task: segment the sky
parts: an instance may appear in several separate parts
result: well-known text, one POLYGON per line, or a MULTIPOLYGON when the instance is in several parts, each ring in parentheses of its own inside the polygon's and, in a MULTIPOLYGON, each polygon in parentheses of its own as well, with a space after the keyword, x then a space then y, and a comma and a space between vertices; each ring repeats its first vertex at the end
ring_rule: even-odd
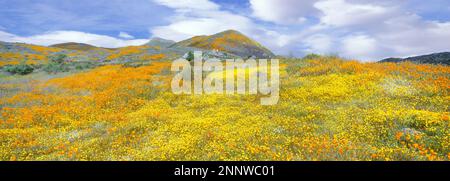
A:
POLYGON ((277 54, 301 56, 311 53, 340 56, 345 58, 366 61, 376 61, 389 57, 404 57, 439 52, 450 51, 450 1, 445 0, 334 0, 168 0, 40 0, 1 0, 0 5, 0 41, 13 42, 21 42, 47 46, 53 44, 68 42, 76 42, 111 48, 144 44, 154 37, 158 37, 178 41, 199 35, 209 35, 231 29, 239 31, 261 43, 277 54))

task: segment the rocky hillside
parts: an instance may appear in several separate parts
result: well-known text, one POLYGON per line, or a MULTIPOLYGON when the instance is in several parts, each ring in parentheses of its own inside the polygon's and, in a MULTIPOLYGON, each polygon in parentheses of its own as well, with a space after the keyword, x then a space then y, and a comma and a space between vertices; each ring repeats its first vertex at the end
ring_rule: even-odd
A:
POLYGON ((197 36, 177 43, 171 46, 174 47, 194 47, 202 49, 209 50, 218 51, 232 54, 241 57, 246 58, 250 57, 263 58, 268 58, 276 56, 272 52, 257 42, 251 39, 239 32, 234 30, 229 30, 220 33, 209 36, 197 36))
POLYGON ((410 61, 415 63, 434 64, 439 64, 450 65, 450 52, 443 52, 441 53, 437 53, 426 55, 412 57, 404 58, 390 58, 379 61, 381 62, 397 62, 410 61))

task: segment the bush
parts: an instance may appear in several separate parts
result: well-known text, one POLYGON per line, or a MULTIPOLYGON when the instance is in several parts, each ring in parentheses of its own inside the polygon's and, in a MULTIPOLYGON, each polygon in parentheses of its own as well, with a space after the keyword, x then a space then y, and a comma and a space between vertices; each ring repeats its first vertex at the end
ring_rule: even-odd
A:
POLYGON ((70 70, 68 65, 64 63, 59 64, 59 63, 52 62, 43 66, 43 70, 48 73, 55 73, 62 72, 66 72, 70 70))
POLYGON ((25 75, 33 72, 34 71, 34 67, 30 65, 24 64, 21 64, 17 65, 5 65, 7 66, 3 67, 4 71, 14 74, 25 75))
POLYGON ((73 64, 75 69, 77 70, 81 70, 90 69, 95 67, 97 66, 93 63, 89 62, 73 62, 75 63, 71 63, 73 64))
POLYGON ((311 53, 313 54, 309 54, 302 58, 305 60, 312 60, 320 58, 321 56, 317 54, 311 53))
POLYGON ((139 67, 151 65, 151 63, 149 62, 139 61, 135 61, 137 62, 127 62, 123 64, 122 63, 122 67, 131 68, 137 68, 139 67))
POLYGON ((188 52, 188 54, 186 60, 190 61, 194 60, 194 55, 192 51, 188 52))
POLYGON ((55 54, 57 55, 52 55, 48 57, 50 61, 51 62, 43 66, 43 70, 48 73, 55 73, 62 72, 66 72, 70 70, 68 65, 67 65, 65 61, 66 61, 67 55, 63 54, 55 54))
POLYGON ((49 56, 49 60, 54 63, 61 64, 63 64, 65 61, 67 57, 67 55, 63 54, 55 54, 57 55, 53 55, 49 56))

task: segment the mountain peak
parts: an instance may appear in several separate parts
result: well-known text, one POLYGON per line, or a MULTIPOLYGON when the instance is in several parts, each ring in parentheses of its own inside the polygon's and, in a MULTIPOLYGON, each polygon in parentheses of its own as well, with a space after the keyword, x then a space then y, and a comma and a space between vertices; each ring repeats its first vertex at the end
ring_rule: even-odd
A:
POLYGON ((228 30, 227 30, 217 33, 218 34, 239 34, 244 35, 242 33, 236 30, 230 29, 228 30))
POLYGON ((153 37, 149 42, 144 45, 154 46, 167 47, 168 47, 176 43, 175 41, 165 39, 158 37, 153 37))
POLYGON ((192 47, 209 50, 215 50, 228 53, 239 56, 245 58, 249 57, 264 58, 269 58, 274 57, 274 54, 269 50, 257 42, 248 37, 241 33, 235 30, 227 30, 213 35, 207 36, 197 36, 177 43, 173 46, 179 46, 192 47))
POLYGON ((151 41, 167 41, 174 42, 174 41, 166 39, 159 37, 154 37, 149 40, 151 41))

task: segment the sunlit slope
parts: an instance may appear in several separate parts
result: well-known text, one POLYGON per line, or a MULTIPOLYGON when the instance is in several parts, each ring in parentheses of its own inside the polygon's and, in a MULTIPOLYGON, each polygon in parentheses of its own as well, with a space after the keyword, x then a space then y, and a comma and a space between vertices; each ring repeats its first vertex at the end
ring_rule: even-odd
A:
POLYGON ((190 47, 194 47, 209 50, 215 50, 230 53, 245 58, 254 56, 258 58, 265 58, 274 57, 274 54, 269 50, 257 42, 249 38, 241 33, 237 31, 232 30, 228 30, 214 35, 208 36, 197 36, 187 40, 182 41, 174 45, 175 47, 179 46, 190 47))
POLYGON ((70 43, 66 44, 60 44, 53 46, 48 47, 29 44, 19 43, 12 43, 0 42, 0 66, 22 64, 22 63, 29 64, 40 65, 49 63, 49 57, 54 55, 61 54, 67 55, 67 61, 102 61, 105 57, 111 53, 110 50, 91 46, 91 45, 70 43))
POLYGON ((62 49, 28 44, 18 43, 14 43, 0 42, 0 66, 6 65, 8 64, 13 65, 21 63, 34 64, 42 64, 48 62, 48 56, 54 53, 62 51, 62 49))
POLYGON ((142 61, 161 60, 165 58, 173 58, 182 56, 182 53, 179 53, 168 50, 167 51, 158 46, 152 46, 148 45, 124 47, 115 49, 110 49, 92 46, 87 44, 73 43, 68 43, 53 45, 49 47, 18 43, 10 43, 0 42, 0 66, 22 64, 20 63, 39 65, 49 63, 49 57, 53 55, 62 54, 67 55, 66 61, 83 61, 102 62, 106 63, 111 62, 119 63, 133 61, 142 61))

